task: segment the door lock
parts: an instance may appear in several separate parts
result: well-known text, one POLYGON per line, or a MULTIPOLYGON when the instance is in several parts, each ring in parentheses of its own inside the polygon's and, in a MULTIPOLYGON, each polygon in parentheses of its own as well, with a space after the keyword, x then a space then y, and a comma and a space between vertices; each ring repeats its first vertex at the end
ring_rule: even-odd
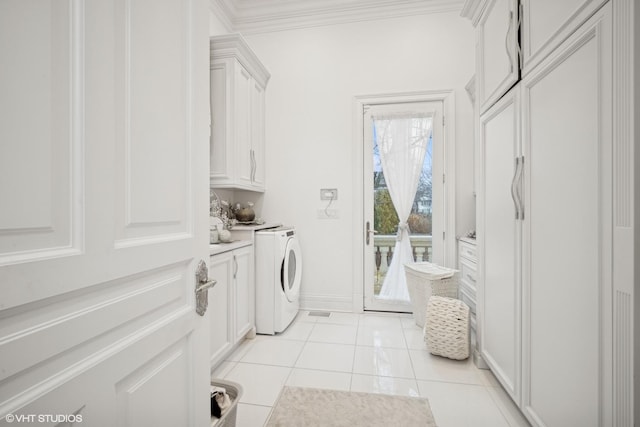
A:
POLYGON ((208 289, 214 286, 218 282, 215 280, 209 280, 208 275, 208 269, 204 260, 200 260, 197 267, 195 275, 196 275, 195 293, 196 301, 196 311, 198 315, 203 316, 206 312, 208 305, 208 289))

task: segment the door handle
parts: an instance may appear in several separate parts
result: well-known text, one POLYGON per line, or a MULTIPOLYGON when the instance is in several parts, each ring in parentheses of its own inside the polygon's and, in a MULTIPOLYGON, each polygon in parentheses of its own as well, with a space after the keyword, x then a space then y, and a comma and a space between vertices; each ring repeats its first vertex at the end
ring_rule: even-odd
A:
POLYGON ((369 220, 366 223, 366 233, 365 231, 366 239, 366 245, 369 245, 370 243, 370 238, 371 234, 375 234, 378 232, 375 230, 371 229, 369 220))
POLYGON ((511 41, 510 38, 513 26, 513 11, 509 11, 509 15, 508 20, 509 20, 509 24, 505 38, 505 47, 507 55, 509 60, 510 68, 510 73, 514 73, 514 61, 511 53, 510 44, 511 41))
POLYGON ((208 289, 212 288, 217 282, 216 280, 209 280, 208 275, 208 269, 204 260, 200 260, 196 269, 196 282, 195 286, 196 308, 197 315, 203 316, 205 314, 208 307, 208 289))

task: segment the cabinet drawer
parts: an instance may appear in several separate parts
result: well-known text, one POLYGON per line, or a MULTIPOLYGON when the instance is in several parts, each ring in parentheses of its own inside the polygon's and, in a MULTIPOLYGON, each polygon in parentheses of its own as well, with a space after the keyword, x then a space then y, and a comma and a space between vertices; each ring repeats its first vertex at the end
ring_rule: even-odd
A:
POLYGON ((470 311, 474 316, 476 312, 476 303, 475 296, 470 295, 468 291, 468 290, 463 287, 460 287, 459 292, 459 299, 464 302, 467 306, 469 306, 470 311))
POLYGON ((476 290, 476 279, 477 275, 476 270, 476 264, 460 258, 460 282, 465 284, 472 292, 475 298, 476 290))
POLYGON ((472 331, 476 331, 477 330, 476 328, 477 322, 475 313, 470 313, 470 328, 472 331))
POLYGON ((463 240, 459 240, 459 257, 468 259, 473 262, 477 262, 477 253, 475 244, 469 243, 463 240))

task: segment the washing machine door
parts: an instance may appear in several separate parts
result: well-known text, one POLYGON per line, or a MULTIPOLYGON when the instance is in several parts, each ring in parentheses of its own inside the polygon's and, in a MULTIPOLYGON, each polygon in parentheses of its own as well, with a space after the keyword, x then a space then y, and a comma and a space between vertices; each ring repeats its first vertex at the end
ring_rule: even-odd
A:
POLYGON ((300 288, 302 270, 301 257, 301 251, 298 241, 294 236, 287 241, 281 273, 281 287, 286 297, 289 302, 294 302, 298 300, 300 288))

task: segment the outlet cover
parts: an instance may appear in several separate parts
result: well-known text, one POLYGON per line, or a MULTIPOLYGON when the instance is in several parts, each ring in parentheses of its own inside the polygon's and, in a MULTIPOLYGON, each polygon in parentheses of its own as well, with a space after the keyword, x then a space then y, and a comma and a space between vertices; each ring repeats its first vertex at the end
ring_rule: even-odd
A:
POLYGON ((334 201, 338 199, 338 190, 335 188, 329 188, 325 189, 321 189, 320 192, 320 199, 323 200, 332 200, 334 201))

